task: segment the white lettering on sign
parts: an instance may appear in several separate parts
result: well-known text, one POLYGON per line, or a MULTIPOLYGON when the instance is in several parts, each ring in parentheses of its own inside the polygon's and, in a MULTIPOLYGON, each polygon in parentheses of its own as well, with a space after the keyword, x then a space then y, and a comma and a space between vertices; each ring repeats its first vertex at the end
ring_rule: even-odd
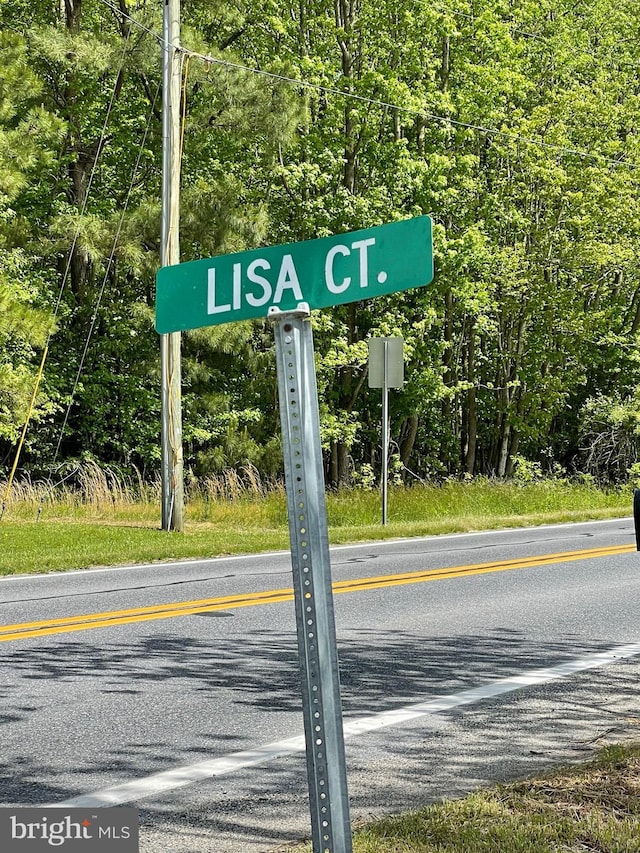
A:
POLYGON ((233 307, 234 311, 239 310, 241 306, 241 263, 234 263, 233 268, 233 307))
POLYGON ((364 240, 356 241, 351 244, 351 249, 342 244, 332 247, 327 254, 325 261, 325 280, 327 288, 331 293, 340 294, 347 290, 351 284, 352 279, 348 276, 343 278, 341 282, 336 282, 334 271, 334 262, 337 255, 348 257, 353 249, 359 252, 359 267, 360 279, 359 284, 362 289, 368 287, 368 248, 375 245, 375 238, 369 238, 364 240))
MULTIPOLYGON (((274 266, 265 258, 255 258, 244 269, 242 261, 233 262, 230 282, 220 281, 220 271, 213 267, 208 270, 207 311, 209 315, 221 314, 241 311, 244 303, 255 309, 273 305, 277 306, 288 296, 287 303, 293 300, 297 302, 310 301, 303 293, 293 255, 288 252, 274 266)), ((324 284, 329 292, 337 295, 345 293, 350 287, 369 288, 369 249, 377 244, 374 237, 358 240, 350 244, 337 244, 328 249, 324 261, 324 284), (353 273, 357 262, 357 274, 353 273)), ((378 282, 382 283, 388 278, 384 271, 377 275, 378 282)), ((309 282, 312 288, 318 284, 309 282)))
POLYGON ((336 294, 344 292, 351 285, 351 277, 345 277, 340 284, 335 282, 333 270, 333 264, 335 256, 339 254, 345 256, 350 255, 350 249, 346 246, 342 245, 338 245, 331 248, 327 254, 325 262, 325 277, 326 285, 329 291, 336 294))
POLYGON ((227 312, 231 310, 231 304, 220 305, 216 305, 216 272, 215 268, 208 269, 208 297, 207 308, 208 314, 214 314, 227 312))
POLYGON ((355 241, 352 245, 352 249, 358 249, 360 253, 360 287, 363 288, 368 286, 368 258, 367 251, 369 246, 375 245, 375 238, 371 238, 359 241, 355 241))
POLYGON ((247 277, 249 281, 262 287, 262 297, 257 297, 252 293, 246 293, 246 301, 251 305, 255 307, 259 307, 270 302, 272 293, 272 288, 270 282, 263 276, 256 273, 257 269, 269 270, 271 268, 269 262, 264 259, 258 258, 249 264, 247 271, 247 277))
POLYGON ((242 264, 238 262, 233 264, 232 281, 232 303, 218 304, 219 295, 215 267, 208 270, 208 288, 207 309, 208 315, 224 313, 241 310, 243 298, 250 306, 259 307, 273 304, 277 305, 282 301, 285 291, 290 290, 294 298, 299 302, 304 300, 296 268, 291 254, 285 254, 281 261, 275 291, 269 279, 260 273, 271 271, 271 264, 265 258, 257 258, 250 263, 246 270, 246 281, 243 280, 242 264), (249 289, 246 284, 257 285, 258 289, 249 289))
POLYGON ((288 254, 283 257, 274 297, 274 304, 278 305, 282 299, 284 289, 291 289, 295 298, 299 301, 303 301, 303 297, 294 263, 291 255, 288 254))

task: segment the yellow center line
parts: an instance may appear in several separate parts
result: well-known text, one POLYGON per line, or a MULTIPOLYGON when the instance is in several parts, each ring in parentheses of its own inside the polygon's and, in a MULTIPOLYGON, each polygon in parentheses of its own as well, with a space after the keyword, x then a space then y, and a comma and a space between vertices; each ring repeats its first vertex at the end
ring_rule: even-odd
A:
POLYGON ((591 558, 608 556, 635 551, 637 546, 629 545, 556 553, 539 556, 476 564, 401 574, 396 574, 338 582, 333 585, 334 592, 351 591, 412 583, 426 582, 440 579, 547 565, 562 562, 567 562, 591 558))
MULTIPOLYGON (((294 599, 293 588, 232 595, 112 611, 0 626, 0 642, 134 623, 258 605, 279 603, 294 599)), ((636 550, 636 545, 622 545, 557 553, 538 556, 397 574, 375 576, 335 582, 332 589, 336 594, 462 577, 478 574, 542 566, 558 563, 628 553, 636 550)))

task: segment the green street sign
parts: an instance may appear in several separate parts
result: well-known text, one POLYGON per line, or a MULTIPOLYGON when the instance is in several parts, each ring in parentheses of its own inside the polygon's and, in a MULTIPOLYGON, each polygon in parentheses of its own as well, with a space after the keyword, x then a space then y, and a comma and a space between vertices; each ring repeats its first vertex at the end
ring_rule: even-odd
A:
POLYGON ((304 302, 315 309, 353 302, 429 284, 433 278, 432 222, 429 216, 423 216, 345 234, 290 244, 273 246, 160 268, 156 278, 156 330, 162 334, 247 319, 266 317, 271 306, 288 312, 304 302))

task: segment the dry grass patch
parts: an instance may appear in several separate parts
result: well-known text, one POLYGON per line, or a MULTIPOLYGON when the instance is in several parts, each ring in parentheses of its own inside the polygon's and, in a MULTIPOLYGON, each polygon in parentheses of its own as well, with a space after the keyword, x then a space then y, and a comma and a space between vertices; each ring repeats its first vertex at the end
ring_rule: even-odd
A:
POLYGON ((545 809, 550 809, 559 815, 567 814, 573 818, 582 819, 605 808, 608 814, 623 818, 640 816, 640 746, 629 748, 616 746, 606 748, 594 764, 578 772, 517 784, 511 787, 513 796, 522 798, 523 803, 538 804, 545 809))
MULTIPOLYGON (((540 778, 501 786, 473 793, 463 799, 445 801, 431 805, 419 811, 378 820, 354 831, 353 853, 640 853, 640 744, 608 746, 591 762, 540 778)), ((308 853, 311 847, 298 845, 288 850, 308 853)))
MULTIPOLYGON (((253 467, 227 471, 198 480, 186 478, 185 535, 160 534, 160 483, 156 480, 147 483, 135 469, 124 472, 89 464, 61 469, 56 479, 34 482, 24 479, 15 481, 9 495, 0 527, 0 574, 58 570, 82 567, 257 552, 288 547, 286 496, 281 481, 265 481, 253 467)), ((326 494, 330 542, 337 544, 582 520, 619 517, 630 514, 633 496, 630 489, 601 490, 584 483, 547 482, 518 484, 482 480, 391 488, 389 494, 389 524, 381 526, 381 494, 368 489, 346 489, 326 494)))

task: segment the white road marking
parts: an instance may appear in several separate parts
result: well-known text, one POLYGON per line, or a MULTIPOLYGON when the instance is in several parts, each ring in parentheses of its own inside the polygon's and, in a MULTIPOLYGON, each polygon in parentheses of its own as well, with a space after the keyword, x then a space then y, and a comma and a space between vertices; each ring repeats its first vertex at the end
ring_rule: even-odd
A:
MULTIPOLYGON (((70 577, 77 574, 87 576, 151 568, 188 567, 226 562, 241 561, 258 557, 267 558, 289 556, 290 550, 261 552, 252 554, 241 554, 204 558, 197 557, 178 560, 169 559, 148 563, 101 567, 94 567, 65 571, 53 571, 40 574, 21 574, 0 577, 0 582, 4 584, 13 581, 19 581, 70 577)), ((419 537, 406 537, 330 546, 330 552, 354 549, 391 546, 400 544, 439 541, 469 537, 475 538, 499 534, 561 529, 566 530, 573 527, 590 526, 612 523, 633 521, 633 517, 626 517, 602 519, 580 522, 566 522, 521 528, 515 527, 432 535, 419 537)))
MULTIPOLYGON (((421 717, 440 713, 502 695, 527 687, 543 684, 615 662, 640 655, 640 643, 632 643, 552 666, 528 671, 453 694, 406 706, 344 723, 345 739, 391 726, 403 724, 421 717)), ((305 751, 305 736, 301 735, 261 746, 255 749, 233 753, 223 757, 176 768, 56 803, 51 803, 46 807, 105 807, 121 805, 196 783, 204 779, 231 774, 239 770, 305 751)))

